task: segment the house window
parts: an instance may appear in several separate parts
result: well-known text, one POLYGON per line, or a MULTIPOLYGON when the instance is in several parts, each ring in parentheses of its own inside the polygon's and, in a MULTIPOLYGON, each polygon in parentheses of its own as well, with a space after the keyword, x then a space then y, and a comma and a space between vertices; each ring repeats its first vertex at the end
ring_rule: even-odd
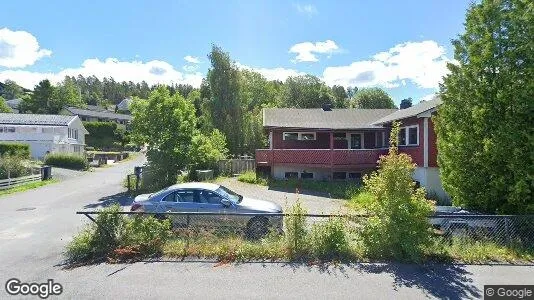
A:
POLYGON ((350 149, 362 149, 363 147, 363 134, 359 133, 355 134, 350 134, 350 149))
POLYGON ((375 133, 376 139, 376 148, 381 148, 385 147, 385 132, 377 132, 375 133))
POLYGON ((283 140, 298 140, 298 133, 288 132, 284 132, 283 135, 283 140))
POLYGON ((354 180, 360 180, 362 176, 360 172, 350 172, 349 175, 349 179, 354 180))
POLYGON ((302 133, 301 132, 299 140, 300 139, 301 140, 314 140, 316 139, 315 134, 316 133, 302 133))
POLYGON ((419 144, 418 137, 419 137, 418 132, 418 125, 413 125, 411 126, 403 127, 400 129, 399 136, 399 145, 403 146, 410 145, 417 145, 419 144))
POLYGON ((302 172, 301 175, 301 179, 312 179, 314 178, 313 173, 307 172, 302 172))
POLYGON ((74 139, 78 139, 78 131, 76 128, 74 131, 74 139))
POLYGON ((416 127, 409 127, 408 130, 408 143, 411 145, 417 145, 418 143, 418 128, 416 127))
POLYGON ((16 131, 15 128, 16 127, 0 127, 0 133, 4 132, 5 133, 14 133, 16 131))
POLYGON ((285 178, 288 179, 294 179, 298 178, 298 172, 285 172, 285 178))
POLYGON ((345 180, 346 178, 346 172, 333 172, 332 177, 335 180, 345 180))
POLYGON ((342 132, 336 132, 332 134, 334 135, 333 136, 334 140, 344 140, 348 139, 346 137, 346 133, 342 132))
POLYGON ((406 128, 401 128, 399 132, 399 145, 406 145, 406 128))
POLYGON ((283 135, 283 140, 299 140, 303 141, 312 140, 316 140, 316 133, 314 132, 284 132, 283 135))

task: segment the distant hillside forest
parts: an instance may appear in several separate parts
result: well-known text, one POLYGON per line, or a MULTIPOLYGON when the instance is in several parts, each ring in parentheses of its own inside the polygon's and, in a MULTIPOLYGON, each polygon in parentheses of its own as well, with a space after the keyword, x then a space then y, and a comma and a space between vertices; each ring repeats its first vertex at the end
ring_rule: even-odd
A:
MULTIPOLYGON (((184 84, 165 85, 173 96, 177 94, 192 102, 195 106, 199 129, 207 131, 218 128, 226 137, 231 154, 252 153, 254 149, 263 147, 267 141, 262 129, 262 107, 320 108, 325 104, 329 104, 334 108, 395 108, 392 98, 381 88, 368 88, 360 89, 356 87, 328 86, 316 76, 308 75, 289 77, 284 81, 269 81, 259 73, 238 67, 228 54, 219 47, 214 45, 208 57, 212 65, 199 88, 184 84)), ((65 106, 78 106, 91 105, 112 106, 129 97, 147 99, 157 86, 150 86, 145 82, 135 83, 131 81, 116 82, 113 78, 100 79, 94 76, 86 77, 80 75, 66 78, 55 86, 47 80, 42 81, 29 93, 12 81, 6 80, 3 85, 2 97, 7 100, 17 98, 23 99, 18 110, 27 113, 47 113, 56 114, 65 106)), ((411 99, 404 99, 402 107, 407 107, 406 103, 411 104, 411 99)))

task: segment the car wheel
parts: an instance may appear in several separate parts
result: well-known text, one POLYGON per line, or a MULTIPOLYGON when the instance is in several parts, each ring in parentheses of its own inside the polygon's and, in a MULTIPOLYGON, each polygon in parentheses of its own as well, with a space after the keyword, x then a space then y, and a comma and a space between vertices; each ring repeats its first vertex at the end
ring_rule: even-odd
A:
POLYGON ((269 229, 268 226, 268 221, 266 218, 262 217, 255 217, 250 220, 248 224, 246 233, 246 237, 250 239, 260 239, 267 235, 269 229))

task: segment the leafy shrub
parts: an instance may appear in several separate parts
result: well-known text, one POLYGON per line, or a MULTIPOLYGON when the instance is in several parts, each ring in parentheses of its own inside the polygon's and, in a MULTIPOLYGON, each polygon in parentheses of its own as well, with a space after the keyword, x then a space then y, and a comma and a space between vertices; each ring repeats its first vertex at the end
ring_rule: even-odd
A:
POLYGON ((102 209, 100 214, 96 217, 96 224, 92 224, 77 234, 67 246, 66 253, 67 260, 72 263, 75 262, 84 262, 94 260, 102 260, 108 257, 119 258, 119 259, 150 256, 161 252, 163 246, 170 236, 170 231, 171 225, 169 220, 159 221, 152 217, 146 217, 138 216, 134 218, 129 218, 116 213, 120 211, 120 206, 114 205, 110 207, 102 209))
POLYGON ((347 229, 344 219, 339 217, 333 217, 328 219, 326 222, 314 224, 311 233, 312 249, 315 256, 322 259, 343 258, 349 249, 348 237, 346 233, 347 229))
POLYGON ((117 123, 113 122, 84 122, 84 126, 89 133, 86 137, 86 141, 87 145, 96 149, 104 150, 117 149, 122 149, 121 145, 123 145, 126 141, 128 139, 125 132, 122 128, 118 127, 117 123))
POLYGON ((287 210, 289 215, 284 218, 284 223, 286 235, 286 245, 289 252, 289 256, 295 258, 306 254, 308 245, 307 240, 308 232, 306 226, 306 216, 307 212, 301 204, 299 200, 287 210))
POLYGON ((30 175, 31 169, 25 165, 24 159, 18 156, 9 155, 5 154, 0 156, 0 179, 14 178, 24 176, 30 175))
POLYGON ((415 169, 410 156, 397 153, 397 138, 399 130, 399 124, 395 123, 392 129, 389 154, 380 158, 378 171, 364 178, 365 191, 371 195, 373 199, 366 198, 361 204, 361 208, 373 215, 365 221, 361 236, 369 256, 374 257, 393 257, 403 260, 417 261, 421 258, 424 250, 431 242, 431 236, 430 225, 427 217, 433 212, 433 203, 425 199, 425 190, 421 188, 416 188, 415 183, 411 177, 415 169))
POLYGON ((265 185, 267 185, 267 179, 260 177, 258 177, 257 173, 253 171, 246 171, 238 176, 238 181, 252 184, 265 185))
POLYGON ((0 156, 8 154, 7 155, 20 157, 25 159, 29 159, 30 157, 30 149, 29 144, 19 143, 14 143, 0 142, 0 156))
POLYGON ((65 153, 52 153, 45 156, 45 164, 62 168, 72 169, 77 170, 85 170, 89 167, 87 159, 81 155, 65 153))

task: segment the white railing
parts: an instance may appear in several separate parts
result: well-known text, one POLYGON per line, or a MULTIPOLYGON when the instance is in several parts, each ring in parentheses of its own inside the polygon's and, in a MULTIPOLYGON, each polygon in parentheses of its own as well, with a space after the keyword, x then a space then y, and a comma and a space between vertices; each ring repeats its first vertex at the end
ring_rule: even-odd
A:
POLYGON ((38 174, 36 175, 32 175, 14 178, 10 178, 2 180, 0 180, 0 190, 8 189, 19 185, 35 181, 39 181, 41 180, 41 176, 42 175, 38 174))

